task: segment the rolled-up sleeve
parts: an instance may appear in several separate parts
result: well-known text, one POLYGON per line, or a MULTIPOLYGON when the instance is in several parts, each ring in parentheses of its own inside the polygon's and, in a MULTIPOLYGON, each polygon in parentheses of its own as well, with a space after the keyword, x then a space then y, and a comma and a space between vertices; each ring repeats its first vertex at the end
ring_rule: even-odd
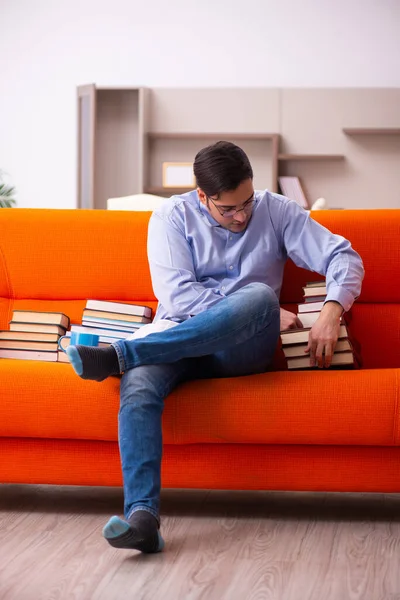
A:
POLYGON ((225 296, 217 290, 208 289, 196 280, 195 270, 191 248, 183 232, 181 232, 176 224, 172 224, 167 218, 154 213, 149 221, 148 242, 147 249, 150 269, 154 292, 156 297, 169 315, 173 315, 173 321, 183 321, 213 306, 225 296))
POLYGON ((293 201, 288 201, 284 206, 282 222, 283 241, 287 254, 297 266, 313 271, 325 276, 327 289, 327 296, 325 301, 335 301, 341 304, 344 310, 348 311, 361 292, 361 287, 364 274, 364 269, 362 260, 358 253, 353 249, 350 242, 342 236, 334 234, 311 218, 309 213, 305 211, 293 201))

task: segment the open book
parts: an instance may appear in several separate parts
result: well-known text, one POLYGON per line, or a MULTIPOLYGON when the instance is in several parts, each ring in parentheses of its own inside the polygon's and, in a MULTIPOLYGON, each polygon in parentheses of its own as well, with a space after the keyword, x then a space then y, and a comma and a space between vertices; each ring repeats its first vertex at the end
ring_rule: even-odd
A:
POLYGON ((126 340, 132 340, 144 337, 152 333, 160 332, 165 331, 179 324, 179 323, 165 319, 160 319, 159 321, 150 323, 143 326, 134 333, 127 337, 126 340))

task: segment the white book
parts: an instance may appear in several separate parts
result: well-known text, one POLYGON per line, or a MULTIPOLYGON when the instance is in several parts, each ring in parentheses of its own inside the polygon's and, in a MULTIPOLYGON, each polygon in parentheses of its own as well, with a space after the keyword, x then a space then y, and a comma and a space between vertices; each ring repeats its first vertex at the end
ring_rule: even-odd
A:
POLYGON ((314 302, 299 304, 298 307, 298 313, 316 312, 316 311, 320 312, 322 309, 324 305, 325 301, 320 301, 318 302, 314 302))
MULTIPOLYGON (((303 344, 284 346, 283 351, 286 357, 286 358, 301 357, 307 356, 304 351, 308 343, 303 343, 303 344)), ((348 339, 344 338, 337 341, 334 352, 338 352, 351 351, 352 348, 348 339)))
POLYGON ((317 286, 309 287, 303 287, 303 294, 305 298, 309 297, 327 295, 327 289, 325 285, 322 285, 318 287, 317 286))
MULTIPOLYGON (((319 317, 320 315, 320 311, 315 311, 317 312, 303 313, 298 313, 297 316, 300 320, 304 328, 311 327, 312 327, 319 317)), ((342 318, 341 321, 342 323, 342 318)))
MULTIPOLYGON (((331 365, 350 365, 354 363, 354 358, 352 352, 341 352, 332 354, 331 365)), ((303 357, 289 358, 287 361, 288 369, 310 368, 310 357, 306 355, 303 357)))
MULTIPOLYGON (((309 342, 308 341, 310 330, 308 327, 303 329, 299 329, 287 330, 281 333, 281 338, 282 346, 305 343, 309 342)), ((345 325, 341 324, 339 329, 339 333, 338 338, 341 339, 347 337, 347 330, 345 325)))
POLYGON ((152 312, 151 308, 146 306, 136 305, 127 304, 108 301, 94 300, 87 300, 86 308, 94 310, 119 313, 120 314, 125 314, 144 317, 151 318, 152 312))
POLYGON ((279 179, 279 184, 283 194, 288 198, 298 203, 302 208, 307 209, 309 208, 309 205, 298 177, 290 176, 280 176, 279 179))
POLYGON ((53 352, 43 351, 24 350, 6 349, 0 349, 0 358, 31 360, 53 362, 57 362, 58 356, 57 350, 53 352))
POLYGON ((121 322, 115 322, 111 321, 107 323, 97 320, 90 318, 83 318, 82 321, 82 325, 88 327, 101 328, 109 330, 116 331, 114 332, 120 331, 132 333, 136 331, 137 327, 135 327, 136 323, 132 323, 132 326, 128 325, 127 326, 118 324, 121 322))
POLYGON ((301 322, 304 328, 312 327, 319 317, 320 315, 320 311, 316 312, 304 313, 298 313, 297 316, 301 322))
POLYGON ((152 333, 157 333, 165 331, 169 329, 178 325, 179 323, 170 320, 164 319, 158 320, 160 321, 150 323, 139 329, 127 339, 130 340, 146 337, 148 335, 152 333))

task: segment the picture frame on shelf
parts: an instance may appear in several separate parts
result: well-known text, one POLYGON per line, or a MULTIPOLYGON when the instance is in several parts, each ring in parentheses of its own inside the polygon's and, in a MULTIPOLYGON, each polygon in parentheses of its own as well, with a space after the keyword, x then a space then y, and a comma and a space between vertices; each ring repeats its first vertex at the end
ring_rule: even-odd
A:
POLYGON ((196 187, 196 183, 193 168, 193 162, 163 162, 163 173, 162 182, 163 188, 185 188, 196 187))

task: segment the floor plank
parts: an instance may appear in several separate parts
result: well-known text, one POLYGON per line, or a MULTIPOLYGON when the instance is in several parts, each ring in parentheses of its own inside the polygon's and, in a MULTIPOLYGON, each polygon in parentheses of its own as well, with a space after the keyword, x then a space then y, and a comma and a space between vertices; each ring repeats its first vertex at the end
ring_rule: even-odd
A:
POLYGON ((85 488, 40 486, 0 485, 0 600, 117 600, 128 598, 142 600, 400 600, 400 495, 263 492, 242 492, 178 490, 164 490, 162 497, 162 531, 167 543, 165 552, 157 555, 144 555, 134 552, 115 550, 107 545, 101 535, 101 529, 111 514, 120 514, 123 493, 118 488, 85 488))

